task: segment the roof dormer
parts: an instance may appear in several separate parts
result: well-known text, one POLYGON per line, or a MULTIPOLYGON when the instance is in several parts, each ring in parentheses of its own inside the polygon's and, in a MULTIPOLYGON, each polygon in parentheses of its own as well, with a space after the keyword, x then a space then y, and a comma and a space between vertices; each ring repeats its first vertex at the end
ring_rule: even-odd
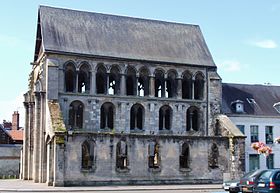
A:
POLYGON ((237 101, 233 101, 231 104, 232 110, 233 108, 234 113, 244 113, 244 102, 240 100, 235 100, 237 101))

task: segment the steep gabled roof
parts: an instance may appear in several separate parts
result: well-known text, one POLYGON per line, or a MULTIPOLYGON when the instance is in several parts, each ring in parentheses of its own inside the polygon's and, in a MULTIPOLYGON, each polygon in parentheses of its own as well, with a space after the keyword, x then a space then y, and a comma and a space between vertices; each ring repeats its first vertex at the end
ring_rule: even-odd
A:
POLYGON ((126 59, 185 64, 216 67, 202 34, 199 26, 143 19, 120 16, 80 11, 42 6, 40 6, 39 10, 35 59, 36 60, 42 44, 43 51, 48 52, 55 52, 73 54, 81 54, 91 56, 109 57, 121 59, 126 59))
POLYGON ((232 106, 236 101, 242 101, 244 106, 244 113, 242 114, 261 116, 280 116, 280 113, 273 107, 276 103, 280 102, 280 86, 262 85, 258 85, 238 84, 222 83, 222 109, 223 113, 228 114, 237 114, 232 106))

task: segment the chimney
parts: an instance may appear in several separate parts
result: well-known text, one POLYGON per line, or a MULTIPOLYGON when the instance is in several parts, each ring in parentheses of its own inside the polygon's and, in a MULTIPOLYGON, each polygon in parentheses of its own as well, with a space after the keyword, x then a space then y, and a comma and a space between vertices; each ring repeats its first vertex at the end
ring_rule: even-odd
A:
POLYGON ((19 128, 19 115, 18 111, 14 111, 13 115, 12 116, 12 130, 18 130, 19 128))

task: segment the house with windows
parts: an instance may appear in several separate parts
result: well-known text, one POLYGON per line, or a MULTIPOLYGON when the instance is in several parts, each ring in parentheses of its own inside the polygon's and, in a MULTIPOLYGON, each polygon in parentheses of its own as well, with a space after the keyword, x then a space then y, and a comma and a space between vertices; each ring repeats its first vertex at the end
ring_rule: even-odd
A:
POLYGON ((226 116, 220 114, 221 108, 221 80, 217 72, 217 68, 207 47, 199 26, 87 12, 43 6, 40 6, 38 13, 37 32, 34 59, 29 79, 29 89, 25 95, 26 120, 23 150, 23 179, 55 186, 81 185, 129 184, 196 183, 221 182, 225 176, 233 178, 244 173, 244 136, 226 116))
POLYGON ((276 168, 280 168, 280 145, 274 143, 274 138, 280 136, 280 86, 264 85, 233 84, 230 83, 222 83, 222 95, 223 97, 222 110, 240 130, 245 136, 247 136, 245 144, 246 153, 245 154, 246 171, 250 171, 255 169, 276 168), (272 148, 272 153, 268 157, 259 154, 251 148, 251 144, 255 142, 262 142, 272 148))

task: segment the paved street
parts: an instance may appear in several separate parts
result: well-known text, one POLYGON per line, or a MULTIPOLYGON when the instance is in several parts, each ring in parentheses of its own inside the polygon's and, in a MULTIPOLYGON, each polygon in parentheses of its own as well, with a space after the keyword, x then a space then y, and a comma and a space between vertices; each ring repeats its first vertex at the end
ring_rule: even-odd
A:
POLYGON ((138 186, 107 186, 85 187, 50 187, 45 184, 37 183, 33 183, 32 181, 14 180, 0 180, 0 193, 9 192, 67 192, 81 192, 86 193, 84 192, 105 193, 103 192, 110 193, 120 193, 125 192, 125 193, 129 192, 138 193, 150 192, 155 193, 168 193, 172 192, 178 193, 199 192, 220 193, 224 192, 222 188, 221 184, 216 184, 194 185, 160 185, 138 186))

